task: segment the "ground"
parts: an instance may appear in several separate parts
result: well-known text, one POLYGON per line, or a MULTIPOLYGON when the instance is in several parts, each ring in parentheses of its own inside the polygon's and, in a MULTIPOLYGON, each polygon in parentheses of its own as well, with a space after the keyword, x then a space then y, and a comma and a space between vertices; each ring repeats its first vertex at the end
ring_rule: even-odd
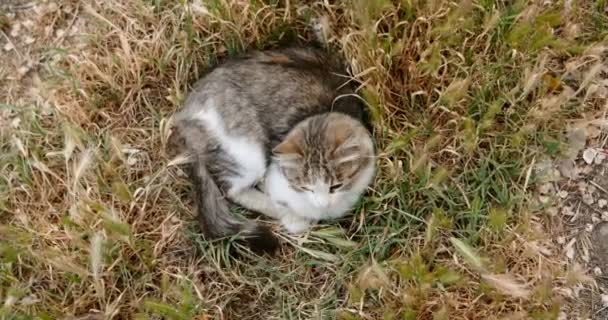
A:
POLYGON ((483 319, 607 319, 606 265, 608 177, 603 164, 606 137, 608 8, 606 1, 387 1, 253 1, 231 0, 187 1, 143 0, 6 1, 0 3, 0 317, 10 319, 483 319), (290 237, 274 226, 284 245, 275 257, 258 257, 240 249, 238 259, 228 254, 236 244, 230 239, 204 241, 195 223, 187 180, 179 161, 165 150, 173 116, 192 83, 219 60, 252 48, 264 48, 316 39, 339 51, 352 66, 352 76, 362 82, 361 93, 372 111, 378 148, 378 176, 351 217, 319 226, 302 237, 290 237))

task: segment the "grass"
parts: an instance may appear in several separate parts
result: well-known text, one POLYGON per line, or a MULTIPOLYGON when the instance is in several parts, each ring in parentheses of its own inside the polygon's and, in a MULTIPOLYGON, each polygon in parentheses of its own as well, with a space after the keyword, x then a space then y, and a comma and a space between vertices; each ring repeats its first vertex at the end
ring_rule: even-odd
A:
POLYGON ((8 319, 48 319, 96 314, 109 319, 480 319, 557 319, 562 304, 574 303, 564 293, 584 277, 565 267, 551 240, 544 222, 549 218, 531 201, 536 180, 533 164, 562 153, 566 123, 598 112, 605 100, 587 92, 603 76, 592 68, 604 57, 596 54, 607 35, 603 2, 479 1, 448 2, 444 1, 258 1, 216 0, 207 2, 118 0, 110 6, 69 0, 43 18, 64 29, 79 18, 85 21, 79 37, 70 37, 58 46, 40 46, 42 80, 29 91, 17 81, 5 80, 0 119, 8 125, 0 126, 0 262, 0 317, 8 319), (301 239, 282 235, 285 244, 277 258, 259 257, 247 254, 237 260, 227 254, 231 241, 206 242, 201 238, 193 218, 186 179, 165 150, 172 114, 180 107, 189 85, 219 60, 248 48, 265 48, 313 38, 312 19, 324 21, 328 44, 339 49, 353 66, 354 76, 363 83, 362 92, 372 109, 377 132, 379 176, 352 217, 320 226, 301 239))

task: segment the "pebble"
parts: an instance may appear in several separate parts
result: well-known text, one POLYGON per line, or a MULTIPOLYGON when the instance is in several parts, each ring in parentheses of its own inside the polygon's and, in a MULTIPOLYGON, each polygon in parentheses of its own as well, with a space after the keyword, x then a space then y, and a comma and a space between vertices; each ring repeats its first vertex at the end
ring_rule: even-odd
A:
POLYGON ((593 270, 594 274, 597 276, 602 276, 603 273, 600 267, 595 267, 593 270))
POLYGON ((587 183, 583 181, 579 181, 577 184, 578 191, 581 193, 584 193, 587 189, 588 184, 587 183))
POLYGON ((608 201, 605 199, 602 199, 598 200, 598 207, 601 208, 605 208, 608 203, 608 201))
POLYGON ((589 148, 583 151, 583 159, 587 164, 591 164, 594 163, 595 158, 598 153, 598 151, 594 148, 589 148))
POLYGON ((586 192, 587 193, 583 193, 582 197, 582 201, 586 204, 588 205, 592 205, 595 201, 595 200, 591 194, 586 192))
POLYGON ((14 49, 15 48, 13 44, 11 42, 7 42, 9 43, 6 43, 4 47, 3 46, 4 51, 10 51, 14 49))

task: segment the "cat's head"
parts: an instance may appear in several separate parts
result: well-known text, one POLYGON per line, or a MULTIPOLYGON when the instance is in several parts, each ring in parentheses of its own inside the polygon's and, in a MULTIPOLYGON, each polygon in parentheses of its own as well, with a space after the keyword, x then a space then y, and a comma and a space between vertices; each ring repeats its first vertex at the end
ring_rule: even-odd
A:
POLYGON ((320 208, 328 208, 340 199, 340 195, 347 193, 358 183, 358 179, 374 166, 374 148, 370 134, 360 122, 347 115, 339 113, 328 113, 308 118, 297 125, 280 144, 273 149, 273 157, 278 163, 291 188, 305 195, 311 203, 320 208))

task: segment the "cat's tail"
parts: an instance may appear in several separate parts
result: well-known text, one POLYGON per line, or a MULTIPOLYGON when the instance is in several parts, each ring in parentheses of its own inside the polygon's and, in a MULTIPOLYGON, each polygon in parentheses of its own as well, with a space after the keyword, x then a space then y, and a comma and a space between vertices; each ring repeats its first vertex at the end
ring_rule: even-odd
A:
POLYGON ((193 183, 194 193, 198 214, 198 220, 205 236, 212 239, 233 236, 239 234, 251 250, 259 254, 264 253, 273 253, 278 248, 279 242, 270 229, 244 217, 237 217, 230 212, 228 204, 223 195, 220 189, 209 173, 203 162, 195 161, 191 166, 191 178, 193 183))

